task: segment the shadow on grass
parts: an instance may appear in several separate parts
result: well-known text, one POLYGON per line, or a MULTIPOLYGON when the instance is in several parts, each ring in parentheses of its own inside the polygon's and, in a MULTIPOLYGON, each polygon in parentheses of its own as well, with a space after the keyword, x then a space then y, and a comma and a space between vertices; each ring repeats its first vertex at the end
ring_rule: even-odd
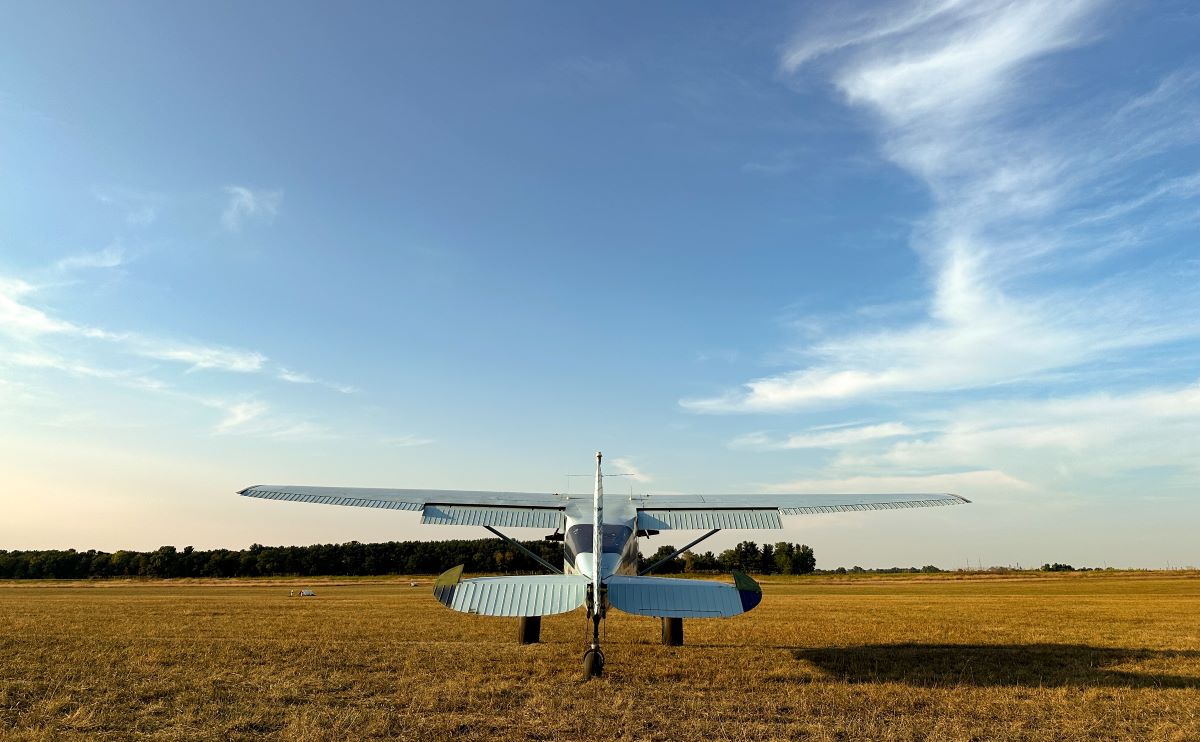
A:
POLYGON ((831 677, 851 683, 893 682, 919 686, 953 686, 957 685, 1050 687, 1200 688, 1200 677, 1169 674, 1180 670, 1176 667, 1165 667, 1166 673, 1157 669, 1181 660, 1190 665, 1200 658, 1200 652, 1102 648, 1079 645, 1050 644, 1008 645, 938 645, 902 644, 792 650, 796 659, 811 663, 831 677), (1153 665, 1151 669, 1136 667, 1145 664, 1153 665))

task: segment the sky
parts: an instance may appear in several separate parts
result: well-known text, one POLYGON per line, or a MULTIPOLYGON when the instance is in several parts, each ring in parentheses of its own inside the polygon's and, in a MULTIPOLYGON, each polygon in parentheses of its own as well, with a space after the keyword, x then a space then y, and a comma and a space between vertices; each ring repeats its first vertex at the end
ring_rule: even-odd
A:
POLYGON ((971 506, 787 518, 784 532, 724 532, 708 543, 718 550, 743 539, 810 543, 821 567, 1039 565, 1158 567, 1200 565, 1200 49, 1200 11, 1191 3, 929 1, 925 2, 772 4, 360 3, 0 3, 0 548, 143 549, 488 536, 478 528, 420 527, 413 513, 251 500, 234 492, 257 483, 586 492, 593 451, 605 451, 612 492, 958 492, 971 506))

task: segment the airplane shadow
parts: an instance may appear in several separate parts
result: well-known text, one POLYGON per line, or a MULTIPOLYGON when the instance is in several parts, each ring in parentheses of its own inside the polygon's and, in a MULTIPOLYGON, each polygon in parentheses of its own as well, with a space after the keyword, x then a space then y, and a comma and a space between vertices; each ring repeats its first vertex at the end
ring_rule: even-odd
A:
POLYGON ((964 686, 1175 688, 1200 688, 1200 651, 1185 651, 1106 648, 1061 644, 995 645, 947 645, 899 644, 801 649, 792 650, 795 658, 812 664, 831 677, 851 683, 893 682, 926 687, 964 686), (1167 664, 1181 660, 1197 675, 1180 675, 1158 672, 1158 667, 1177 673, 1181 668, 1167 664))

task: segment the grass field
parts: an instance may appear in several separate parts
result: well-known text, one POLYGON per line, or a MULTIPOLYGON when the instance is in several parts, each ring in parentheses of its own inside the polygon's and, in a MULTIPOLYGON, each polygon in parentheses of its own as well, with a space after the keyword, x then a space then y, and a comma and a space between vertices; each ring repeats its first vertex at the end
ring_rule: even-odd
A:
POLYGON ((582 612, 545 619, 542 645, 517 646, 515 620, 457 615, 434 602, 427 582, 415 589, 405 581, 7 583, 0 585, 0 732, 5 739, 239 739, 263 735, 281 739, 732 739, 1026 739, 1049 740, 1134 739, 1200 740, 1200 573, 1092 574, 1015 577, 764 578, 764 602, 750 614, 735 619, 685 622, 687 647, 663 647, 657 620, 611 613, 606 628, 607 677, 583 685, 579 678, 587 628, 582 612), (288 599, 288 589, 313 586, 318 597, 288 599))

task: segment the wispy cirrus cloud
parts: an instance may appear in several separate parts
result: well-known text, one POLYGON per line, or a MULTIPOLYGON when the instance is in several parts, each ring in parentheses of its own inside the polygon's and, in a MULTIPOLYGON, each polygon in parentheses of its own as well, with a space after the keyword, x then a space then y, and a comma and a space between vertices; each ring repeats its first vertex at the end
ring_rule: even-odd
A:
POLYGON ((35 306, 29 300, 39 291, 36 287, 19 279, 0 277, 0 332, 29 343, 42 336, 66 336, 101 341, 111 344, 130 354, 147 358, 184 364, 192 370, 210 369, 243 373, 257 372, 263 369, 267 358, 259 352, 226 347, 151 337, 135 332, 117 332, 60 319, 35 306))
POLYGON ((205 370, 215 370, 238 373, 254 373, 263 370, 267 357, 260 352, 234 348, 154 339, 132 334, 121 335, 122 340, 135 354, 154 359, 179 363, 187 365, 190 371, 205 370))
POLYGON ((239 400, 209 400, 204 403, 223 412, 223 417, 214 427, 212 432, 217 435, 246 436, 286 440, 330 439, 337 437, 324 426, 303 418, 275 413, 268 404, 259 400, 243 399, 239 400))
MULTIPOLYGON (((18 278, 0 276, 0 368, 52 370, 72 377, 94 379, 125 388, 174 397, 221 411, 222 415, 213 432, 291 440, 332 437, 329 431, 315 422, 292 415, 272 413, 266 403, 255 399, 217 400, 193 393, 160 378, 155 367, 131 361, 146 359, 184 366, 184 372, 213 371, 247 375, 268 373, 297 383, 318 383, 346 394, 357 390, 347 385, 322 382, 300 372, 269 366, 267 355, 254 350, 154 336, 130 331, 118 332, 61 318, 37 304, 40 288, 18 278), (133 368, 115 367, 123 360, 133 368)), ((101 254, 69 257, 65 270, 115 262, 118 258, 101 254)))
POLYGON ((1068 2, 924 2, 824 19, 809 26, 786 47, 779 62, 786 73, 827 75, 848 105, 870 115, 884 156, 926 185, 935 207, 914 231, 911 245, 928 271, 930 287, 922 319, 895 325, 882 318, 872 329, 825 332, 804 347, 798 368, 758 378, 714 396, 683 399, 681 405, 696 412, 783 412, 895 395, 975 389, 1027 382, 1061 370, 1128 356, 1147 348, 1200 336, 1200 309, 1177 274, 1158 265, 1139 271, 1125 266, 1096 279, 1095 263, 1149 241, 1192 217, 1182 214, 1195 187, 1190 177, 1165 177, 1157 170, 1133 167, 1144 160, 1200 140, 1195 96, 1180 96, 1179 90, 1196 91, 1196 75, 1175 74, 1149 92, 1097 108, 1095 101, 1048 105, 1037 75, 1054 55, 1097 40, 1102 3, 1068 2), (1177 204, 1176 219, 1125 220, 1118 231, 1111 228, 1113 218, 1132 215, 1151 202, 1177 204))
POLYGON ((353 394, 359 390, 351 385, 321 380, 314 377, 308 374, 291 370, 286 368, 281 367, 277 369, 276 377, 282 380, 290 383, 299 384, 315 384, 327 387, 343 394, 353 394))
POLYGON ((36 288, 28 283, 19 279, 0 276, 0 332, 19 338, 28 338, 46 334, 71 332, 77 330, 75 325, 52 317, 45 312, 28 304, 26 298, 35 293, 36 288))
POLYGON ((221 224, 230 231, 239 231, 245 222, 254 221, 273 222, 283 201, 283 190, 255 189, 243 186, 231 185, 224 188, 227 199, 226 206, 221 215, 221 224))
POLYGON ((126 225, 139 228, 151 226, 157 219, 160 209, 166 200, 162 194, 136 189, 110 186, 95 189, 93 192, 96 199, 106 205, 123 211, 126 225))
POLYGON ((904 440, 888 442, 867 450, 844 451, 833 464, 842 471, 930 471, 942 468, 973 467, 984 461, 1042 484, 1047 491, 1077 487, 1081 481, 1095 487, 1094 480, 1117 478, 1153 469, 1191 491, 1200 472, 1200 382, 1176 386, 1159 386, 1122 393, 1100 391, 1048 399, 1024 398, 976 401, 925 413, 926 432, 904 440))
POLYGON ((104 269, 120 267, 125 261, 125 251, 123 247, 114 244, 97 251, 78 253, 63 258, 57 261, 54 266, 57 271, 66 272, 84 269, 104 269))
POLYGON ((802 433, 794 433, 781 438, 762 432, 747 433, 733 439, 729 444, 731 448, 755 450, 780 450, 838 448, 883 439, 912 435, 915 431, 908 425, 898 422, 891 422, 858 426, 854 425, 818 428, 802 433))
POLYGON ((640 469, 630 457, 616 457, 611 460, 611 464, 612 474, 624 475, 637 482, 642 483, 653 481, 652 477, 640 469))

